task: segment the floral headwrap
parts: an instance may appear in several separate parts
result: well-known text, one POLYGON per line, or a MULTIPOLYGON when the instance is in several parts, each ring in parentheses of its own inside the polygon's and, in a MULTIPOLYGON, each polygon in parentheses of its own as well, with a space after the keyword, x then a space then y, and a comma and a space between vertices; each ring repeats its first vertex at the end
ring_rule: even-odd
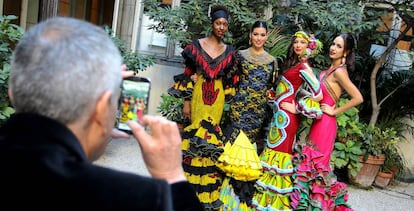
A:
POLYGON ((298 31, 292 36, 297 37, 304 39, 308 44, 308 46, 306 52, 306 57, 313 57, 317 55, 322 49, 323 46, 321 42, 317 39, 315 37, 313 33, 310 33, 309 36, 306 32, 302 31, 298 31))

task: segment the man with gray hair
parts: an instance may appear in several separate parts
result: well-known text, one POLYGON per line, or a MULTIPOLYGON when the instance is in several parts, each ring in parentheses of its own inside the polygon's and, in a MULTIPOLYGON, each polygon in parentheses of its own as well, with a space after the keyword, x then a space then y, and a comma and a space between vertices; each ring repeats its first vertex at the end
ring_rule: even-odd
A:
POLYGON ((24 36, 17 45, 13 55, 9 85, 9 95, 16 112, 0 129, 0 165, 2 169, 0 175, 1 206, 16 210, 27 208, 34 210, 86 209, 103 210, 204 210, 191 186, 186 180, 181 164, 181 138, 176 124, 161 117, 147 115, 143 119, 143 124, 149 127, 152 133, 147 133, 143 127, 135 122, 128 122, 141 148, 146 166, 153 178, 119 171, 95 165, 91 163, 102 154, 111 136, 116 117, 122 79, 121 65, 121 57, 117 48, 103 29, 89 23, 71 18, 55 17, 33 26, 24 36))

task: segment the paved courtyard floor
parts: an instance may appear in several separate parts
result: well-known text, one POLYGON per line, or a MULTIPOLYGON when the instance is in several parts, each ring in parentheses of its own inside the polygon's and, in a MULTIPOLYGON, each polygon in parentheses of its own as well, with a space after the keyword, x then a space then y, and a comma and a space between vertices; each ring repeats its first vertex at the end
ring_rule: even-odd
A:
MULTIPOLYGON (((355 211, 410 211, 414 210, 414 183, 408 183, 398 182, 397 184, 391 185, 385 189, 382 189, 374 187, 369 190, 360 189, 352 186, 348 186, 349 197, 348 201, 349 203, 355 211)), ((109 144, 103 156, 99 160, 95 161, 96 164, 123 171, 149 176, 149 174, 142 159, 139 147, 135 139, 114 139, 109 144)))

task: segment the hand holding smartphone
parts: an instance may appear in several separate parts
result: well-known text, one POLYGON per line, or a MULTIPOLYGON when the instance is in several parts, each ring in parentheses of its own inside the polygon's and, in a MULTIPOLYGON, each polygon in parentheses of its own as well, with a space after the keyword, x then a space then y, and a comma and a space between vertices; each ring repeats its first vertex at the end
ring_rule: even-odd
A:
POLYGON ((132 132, 126 122, 130 120, 140 123, 143 115, 148 113, 149 94, 150 94, 151 83, 149 78, 134 76, 123 79, 121 95, 119 101, 117 120, 116 128, 125 132, 131 134, 132 132))

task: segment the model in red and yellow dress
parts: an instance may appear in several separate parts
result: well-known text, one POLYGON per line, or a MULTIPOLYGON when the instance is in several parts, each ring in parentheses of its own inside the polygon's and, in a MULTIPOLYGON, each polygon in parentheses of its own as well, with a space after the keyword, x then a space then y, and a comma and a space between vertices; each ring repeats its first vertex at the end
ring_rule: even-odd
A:
POLYGON ((266 146, 260 157, 263 168, 263 174, 257 181, 255 185, 257 190, 253 198, 253 205, 256 210, 291 210, 290 199, 290 195, 293 189, 292 176, 294 170, 292 160, 293 147, 296 141, 296 134, 300 121, 299 113, 292 113, 282 108, 281 105, 284 101, 292 104, 299 105, 297 95, 301 88, 305 83, 309 85, 314 95, 318 95, 320 91, 319 84, 314 75, 310 75, 304 70, 308 67, 306 59, 302 61, 289 69, 283 73, 275 90, 271 90, 269 96, 269 102, 273 110, 273 116, 269 126, 269 132, 266 141, 266 146))

